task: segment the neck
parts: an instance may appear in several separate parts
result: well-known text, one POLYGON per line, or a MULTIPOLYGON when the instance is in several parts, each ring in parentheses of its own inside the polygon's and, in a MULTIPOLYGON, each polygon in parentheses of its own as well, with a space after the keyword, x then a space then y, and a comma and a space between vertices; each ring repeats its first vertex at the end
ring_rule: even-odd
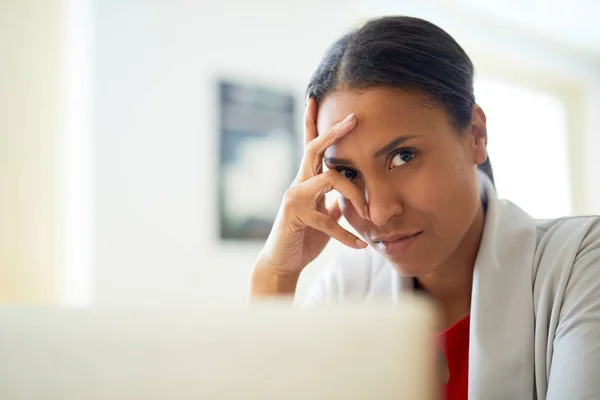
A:
POLYGON ((441 306, 444 317, 444 330, 470 313, 471 296, 473 277, 473 272, 483 231, 484 221, 483 207, 480 207, 467 233, 459 246, 449 259, 437 268, 434 272, 417 278, 419 285, 441 306))

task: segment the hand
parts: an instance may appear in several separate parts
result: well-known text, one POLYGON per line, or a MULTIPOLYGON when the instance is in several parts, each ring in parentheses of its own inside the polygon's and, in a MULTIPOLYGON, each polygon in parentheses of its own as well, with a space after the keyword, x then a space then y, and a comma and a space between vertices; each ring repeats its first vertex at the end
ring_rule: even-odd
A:
POLYGON ((354 129, 357 123, 355 114, 351 114, 318 137, 316 125, 317 102, 309 97, 305 115, 305 152, 297 175, 291 186, 286 192, 272 230, 262 251, 255 269, 259 268, 266 269, 275 277, 295 280, 293 286, 303 268, 320 254, 331 237, 350 247, 357 249, 366 248, 367 244, 356 236, 340 226, 338 222, 342 214, 337 202, 327 209, 325 205, 325 194, 333 190, 337 191, 351 202, 361 217, 368 218, 368 211, 363 193, 353 184, 335 170, 322 172, 324 154, 327 149, 354 129))

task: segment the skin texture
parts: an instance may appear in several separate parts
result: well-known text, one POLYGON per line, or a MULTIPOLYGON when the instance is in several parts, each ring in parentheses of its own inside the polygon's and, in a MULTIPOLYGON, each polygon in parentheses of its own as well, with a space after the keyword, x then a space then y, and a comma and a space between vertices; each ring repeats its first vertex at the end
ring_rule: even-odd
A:
POLYGON ((445 325, 449 325, 469 312, 473 268, 483 228, 484 218, 476 175, 477 165, 485 161, 487 139, 484 112, 474 105, 471 123, 459 131, 451 122, 445 110, 428 100, 418 91, 376 87, 362 90, 342 89, 328 94, 318 102, 309 98, 305 118, 305 152, 297 177, 285 195, 272 231, 255 265, 251 280, 251 296, 293 294, 301 270, 320 253, 331 237, 353 248, 373 247, 384 254, 401 274, 417 278, 420 285, 443 307, 445 325), (418 234, 403 251, 390 253, 383 244, 395 235, 418 234), (363 240, 340 227, 337 222, 342 213, 363 240), (331 191, 338 192, 338 202, 328 209, 324 207, 324 195, 331 191), (323 159, 328 170, 322 170, 323 159))
POLYGON ((365 90, 342 90, 329 94, 318 105, 317 132, 325 132, 333 124, 350 113, 356 113, 357 125, 352 131, 325 151, 325 163, 327 168, 338 171, 359 189, 367 204, 369 219, 361 217, 353 205, 341 194, 338 199, 343 215, 364 240, 387 257, 402 275, 418 278, 419 283, 434 297, 438 299, 446 310, 448 324, 468 313, 473 269, 483 227, 484 218, 476 175, 476 166, 486 160, 486 141, 485 117, 479 106, 474 108, 471 124, 460 132, 452 125, 444 109, 424 100, 423 95, 416 91, 403 91, 387 88, 374 88, 365 90), (397 235, 411 234, 421 232, 407 249, 398 254, 389 254, 380 241, 397 235), (407 138, 394 146, 387 145, 403 138, 407 138))
POLYGON ((429 273, 451 258, 471 229, 475 229, 481 207, 475 167, 485 160, 485 144, 476 145, 475 135, 468 134, 458 135, 442 108, 424 105, 417 95, 381 88, 361 92, 349 91, 334 92, 320 103, 317 124, 318 131, 325 131, 336 122, 352 112, 356 113, 358 122, 353 131, 325 151, 325 164, 330 169, 335 169, 346 175, 363 193, 368 204, 370 220, 361 218, 353 206, 342 196, 339 200, 343 214, 366 242, 378 249, 375 239, 388 236, 422 231, 421 236, 409 250, 390 259, 402 274, 409 276, 421 276, 429 273), (375 157, 376 152, 395 140, 404 137, 410 138, 396 146, 386 149, 375 157))

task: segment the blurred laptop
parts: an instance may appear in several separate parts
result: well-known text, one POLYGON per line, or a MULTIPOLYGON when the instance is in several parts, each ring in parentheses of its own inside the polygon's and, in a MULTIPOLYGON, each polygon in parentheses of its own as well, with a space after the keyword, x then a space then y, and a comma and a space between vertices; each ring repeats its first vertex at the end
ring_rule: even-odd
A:
POLYGON ((437 393, 433 369, 435 354, 432 308, 417 299, 408 299, 391 308, 375 305, 337 306, 300 310, 277 304, 258 304, 246 309, 219 309, 203 310, 181 309, 101 309, 79 310, 53 309, 0 309, 0 398, 13 400, 28 399, 85 400, 108 399, 277 399, 434 399, 437 393))

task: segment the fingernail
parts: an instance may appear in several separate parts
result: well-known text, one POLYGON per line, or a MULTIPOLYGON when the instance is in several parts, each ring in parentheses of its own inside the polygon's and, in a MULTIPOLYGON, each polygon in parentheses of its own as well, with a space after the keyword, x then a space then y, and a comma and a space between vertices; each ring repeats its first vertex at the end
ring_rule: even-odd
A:
POLYGON ((369 209, 367 205, 365 205, 364 208, 364 218, 368 220, 370 220, 369 211, 369 209))
POLYGON ((366 248, 367 247, 368 247, 367 243, 366 243, 363 241, 359 239, 357 239, 356 242, 357 246, 362 249, 366 248))
POLYGON ((307 107, 311 98, 310 94, 307 94, 306 101, 306 105, 307 107))
POLYGON ((352 113, 346 117, 343 121, 344 125, 345 124, 349 123, 354 120, 356 115, 354 114, 356 113, 352 113))

